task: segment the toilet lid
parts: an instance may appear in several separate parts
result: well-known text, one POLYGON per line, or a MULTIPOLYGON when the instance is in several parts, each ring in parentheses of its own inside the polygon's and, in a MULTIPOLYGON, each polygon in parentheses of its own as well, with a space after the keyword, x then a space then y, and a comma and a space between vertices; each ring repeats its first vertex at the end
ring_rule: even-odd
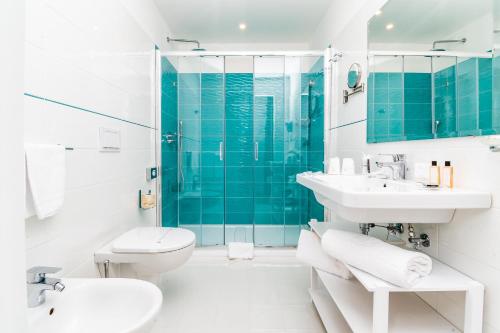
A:
POLYGON ((119 253, 158 253, 174 251, 190 246, 195 242, 195 234, 189 230, 180 228, 150 227, 139 227, 131 230, 118 237, 112 244, 112 252, 119 253))

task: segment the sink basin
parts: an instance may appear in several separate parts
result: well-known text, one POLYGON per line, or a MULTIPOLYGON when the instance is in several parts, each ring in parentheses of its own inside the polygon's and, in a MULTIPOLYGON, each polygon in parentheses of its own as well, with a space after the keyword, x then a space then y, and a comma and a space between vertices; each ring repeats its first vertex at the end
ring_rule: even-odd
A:
POLYGON ((438 188, 434 189, 426 188, 422 184, 411 181, 396 181, 372 178, 362 175, 345 176, 306 172, 297 175, 297 182, 313 191, 318 202, 324 206, 331 209, 333 213, 348 221, 359 223, 445 223, 450 222, 456 209, 485 209, 491 207, 491 193, 457 188, 451 189, 438 188))
POLYGON ((150 332, 161 307, 162 301, 162 294, 159 288, 146 281, 130 279, 63 279, 62 283, 67 287, 62 293, 47 291, 46 296, 46 302, 38 307, 28 309, 28 332, 49 333, 143 333, 150 332))

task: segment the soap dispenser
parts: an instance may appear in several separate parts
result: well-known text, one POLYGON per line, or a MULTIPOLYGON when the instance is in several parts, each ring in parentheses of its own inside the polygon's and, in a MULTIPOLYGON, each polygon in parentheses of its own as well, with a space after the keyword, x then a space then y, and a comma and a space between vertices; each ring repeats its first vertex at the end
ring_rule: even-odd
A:
POLYGON ((440 168, 437 163, 437 161, 432 161, 431 164, 429 172, 429 185, 437 187, 440 186, 440 168))

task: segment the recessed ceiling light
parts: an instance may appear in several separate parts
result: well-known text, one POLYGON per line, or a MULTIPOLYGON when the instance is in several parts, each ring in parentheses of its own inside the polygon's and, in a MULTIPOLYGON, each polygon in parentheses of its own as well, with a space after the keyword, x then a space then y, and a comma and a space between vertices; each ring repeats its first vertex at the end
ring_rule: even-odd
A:
POLYGON ((247 26, 245 23, 240 23, 239 25, 239 29, 242 30, 246 30, 247 26))
POLYGON ((380 16, 382 14, 382 10, 377 10, 375 13, 376 16, 380 16))
POLYGON ((389 23, 385 26, 386 30, 392 30, 394 28, 394 24, 393 23, 389 23))

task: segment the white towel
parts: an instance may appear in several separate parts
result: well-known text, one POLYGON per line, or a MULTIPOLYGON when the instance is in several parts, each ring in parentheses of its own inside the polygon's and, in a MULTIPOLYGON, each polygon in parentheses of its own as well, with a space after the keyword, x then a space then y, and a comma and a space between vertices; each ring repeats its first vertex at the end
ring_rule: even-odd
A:
POLYGON ((252 243, 236 242, 231 242, 229 243, 228 244, 228 258, 231 259, 253 259, 254 255, 254 244, 252 243))
POLYGON ((389 244, 370 236, 337 230, 329 230, 322 236, 322 246, 324 251, 329 255, 347 264, 357 268, 384 280, 401 287, 410 287, 417 283, 421 278, 429 275, 432 269, 432 259, 424 253, 406 250, 389 244))
POLYGON ((320 238, 312 232, 303 229, 300 234, 296 255, 297 259, 320 270, 340 277, 344 279, 350 279, 352 276, 348 268, 340 261, 327 255, 322 248, 320 238))
POLYGON ((65 148, 59 145, 37 144, 25 144, 27 174, 35 211, 38 218, 42 220, 56 214, 62 206, 64 198, 66 171, 65 158, 65 148))

